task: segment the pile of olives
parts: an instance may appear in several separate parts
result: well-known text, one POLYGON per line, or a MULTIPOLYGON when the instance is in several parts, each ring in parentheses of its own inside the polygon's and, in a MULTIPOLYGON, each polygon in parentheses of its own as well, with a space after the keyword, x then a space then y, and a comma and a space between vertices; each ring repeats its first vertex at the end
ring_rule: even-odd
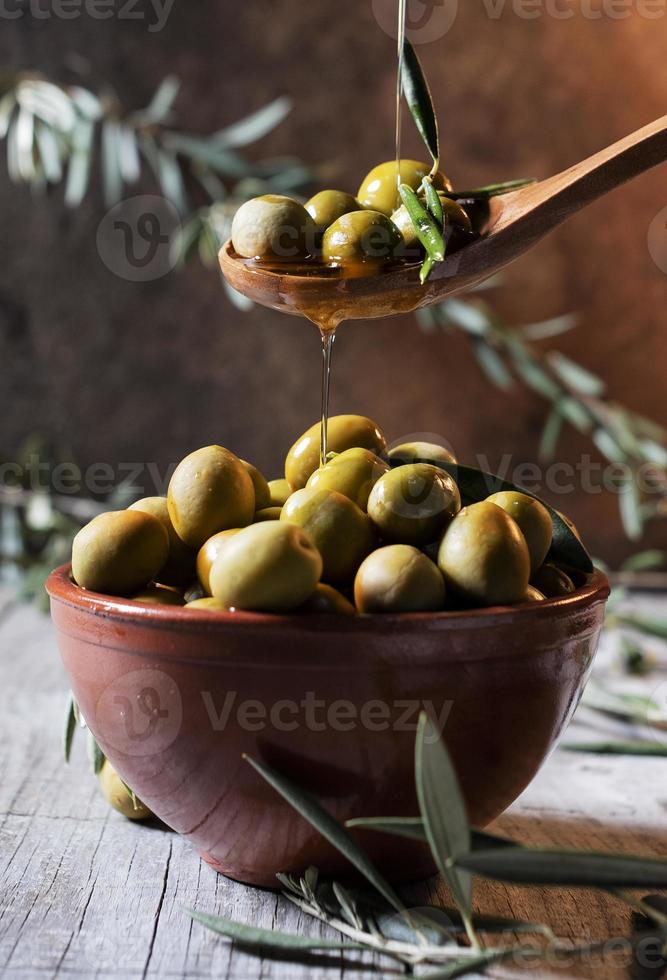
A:
POLYGON ((388 448, 384 435, 372 420, 352 414, 329 419, 327 461, 320 467, 320 422, 298 438, 286 456, 284 478, 267 481, 257 468, 220 446, 207 446, 188 455, 175 469, 165 497, 149 497, 135 502, 129 509, 101 514, 81 530, 73 541, 72 578, 85 589, 144 602, 204 610, 357 614, 448 610, 539 601, 575 591, 567 571, 546 560, 552 543, 553 523, 548 509, 536 499, 518 491, 502 491, 463 507, 459 487, 449 471, 457 460, 442 446, 419 441, 388 448))
MULTIPOLYGON (((241 257, 266 261, 302 261, 313 259, 334 266, 349 267, 363 263, 379 264, 406 259, 419 259, 423 254, 411 219, 398 193, 398 166, 396 160, 377 165, 363 180, 356 197, 341 190, 322 190, 303 205, 288 197, 270 194, 250 199, 239 208, 233 220, 231 237, 235 252, 241 257)), ((439 172, 433 177, 433 186, 438 193, 443 208, 445 236, 449 253, 461 247, 472 238, 471 222, 465 210, 448 195, 453 188, 445 175, 439 172)), ((418 193, 431 168, 425 163, 413 160, 400 160, 400 181, 418 193)))

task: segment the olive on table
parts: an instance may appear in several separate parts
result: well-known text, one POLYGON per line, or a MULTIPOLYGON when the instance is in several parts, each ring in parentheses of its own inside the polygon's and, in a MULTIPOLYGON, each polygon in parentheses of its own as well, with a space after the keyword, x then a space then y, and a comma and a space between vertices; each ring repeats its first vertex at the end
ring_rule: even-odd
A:
POLYGON ((209 577, 211 568, 213 563, 224 546, 234 534, 235 535, 241 528, 233 528, 216 533, 206 540, 197 553, 196 566, 198 579, 206 593, 210 595, 210 584, 209 577))
POLYGON ((108 803, 125 817, 131 820, 144 820, 154 816, 149 808, 136 797, 123 781, 106 758, 98 775, 100 787, 108 803))
POLYGON ((574 583, 568 574, 560 568, 552 563, 545 563, 531 575, 531 584, 539 590, 548 598, 554 598, 570 594, 575 591, 575 587, 574 583))
POLYGON ((136 510, 125 510, 105 513, 97 516, 75 535, 72 547, 72 575, 78 585, 93 591, 114 595, 127 596, 142 588, 152 581, 165 564, 169 553, 169 538, 163 523, 151 514, 136 510))
POLYGON ((438 444, 421 441, 404 443, 390 449, 386 456, 392 465, 404 465, 410 463, 428 463, 434 465, 441 463, 453 464, 457 462, 456 457, 446 448, 438 444))
POLYGON ((493 503, 485 500, 463 508, 450 523, 443 536, 438 553, 438 565, 444 576, 447 588, 474 604, 485 606, 521 602, 526 593, 529 581, 530 559, 526 541, 517 524, 504 510, 493 503))
POLYGON ((173 606, 183 606, 185 602, 182 594, 176 590, 159 585, 155 585, 144 588, 139 592, 131 596, 132 600, 150 604, 173 606))
POLYGON ((436 565, 423 553, 411 545, 393 544, 374 550, 362 563, 355 578, 354 593, 356 609, 361 613, 393 613, 423 611, 438 611, 443 609, 445 600, 445 584, 441 573, 436 565))
POLYGON ((542 564, 551 546, 553 531, 552 519, 547 509, 541 502, 526 494, 518 491, 500 491, 489 496, 487 500, 498 505, 510 515, 518 525, 527 543, 531 564, 531 573, 535 572, 542 564))
POLYGON ((335 491, 307 487, 293 493, 283 508, 280 520, 297 525, 305 530, 323 558, 322 581, 333 584, 350 584, 361 562, 372 549, 377 539, 369 517, 348 497, 335 491))
POLYGON ((361 210, 361 203, 351 194, 338 190, 327 189, 317 193, 306 202, 305 208, 311 216, 319 232, 323 232, 342 215, 361 210))
POLYGON ((210 572, 210 583, 213 596, 229 608, 270 612, 284 612, 296 609, 306 601, 319 582, 322 570, 322 558, 308 534, 296 525, 282 520, 259 523, 240 530, 225 546, 214 562, 210 572))
MULTIPOLYGON (((386 440, 376 423, 369 418, 357 415, 350 414, 329 417, 327 432, 328 452, 333 453, 341 453, 347 449, 357 447, 367 449, 380 456, 386 450, 386 440)), ((285 477, 292 490, 304 488, 311 474, 319 467, 320 457, 321 422, 317 422, 298 438, 288 452, 285 462, 285 477)))
POLYGON ((292 492, 292 488, 285 478, 270 480, 268 483, 270 494, 270 499, 269 506, 275 506, 282 507, 292 492))
POLYGON ((383 263, 396 257, 397 250, 403 243, 402 237, 390 218, 378 211, 370 210, 360 210, 342 216, 327 228, 322 238, 322 257, 325 262, 338 265, 356 264, 366 262, 383 263))
POLYGON ((164 526, 167 531, 169 542, 169 551, 167 561, 156 577, 161 584, 170 585, 184 586, 191 582, 195 575, 195 568, 196 552, 182 541, 176 532, 169 516, 167 497, 153 496, 140 499, 132 504, 128 509, 140 511, 150 514, 158 519, 164 526))
POLYGON ((298 612, 321 614, 330 614, 354 616, 356 612, 354 605, 338 590, 325 583, 319 583, 312 594, 300 608, 298 612))
MULTIPOLYGON (((366 175, 358 191, 357 198, 363 207, 376 210, 389 217, 402 204, 398 188, 398 171, 396 159, 377 165, 366 175)), ((407 184, 413 191, 418 191, 423 179, 431 170, 430 164, 410 159, 400 159, 400 183, 407 184)), ((436 190, 449 191, 453 188, 445 175, 438 171, 433 178, 433 185, 436 190)))
POLYGON ((315 490, 333 490, 347 497, 363 510, 366 510, 370 493, 373 487, 382 476, 389 471, 389 466, 370 450, 354 447, 333 456, 326 464, 313 472, 307 482, 306 487, 315 490))
POLYGON ((200 548, 205 541, 218 531, 246 526, 251 523, 255 509, 255 493, 252 479, 243 463, 230 451, 220 446, 214 445, 199 449, 185 457, 177 466, 168 486, 168 506, 170 518, 178 536, 191 548, 200 548))
POLYGON ((282 507, 278 506, 268 506, 256 511, 253 519, 253 523, 257 523, 265 521, 270 521, 279 520, 281 515, 282 507))
POLYGON ((236 253, 244 258, 294 260, 302 259, 315 252, 316 226, 311 216, 301 204, 286 196, 267 194, 248 200, 238 209, 233 219, 231 233, 232 244, 236 253))
POLYGON ((252 480, 255 493, 255 511, 260 510, 271 505, 271 492, 267 480, 257 467, 245 460, 241 459, 240 461, 247 471, 252 480))
POLYGON ((458 512, 461 506, 460 494, 457 485, 450 475, 432 464, 414 463, 396 467, 384 474, 373 487, 368 500, 368 514, 385 541, 419 546, 434 541, 458 512))

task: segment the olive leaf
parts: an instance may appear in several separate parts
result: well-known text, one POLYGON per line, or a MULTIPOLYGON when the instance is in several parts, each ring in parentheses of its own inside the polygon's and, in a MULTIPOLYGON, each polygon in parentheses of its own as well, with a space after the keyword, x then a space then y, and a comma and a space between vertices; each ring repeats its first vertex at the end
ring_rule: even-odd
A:
POLYGON ((661 757, 667 757, 667 746, 654 742, 633 740, 629 741, 603 741, 586 743, 582 742, 570 742, 562 743, 561 747, 567 751, 608 755, 627 755, 661 757))
POLYGON ((636 856, 594 852, 521 848, 505 848, 454 855, 453 862, 455 866, 485 877, 515 884, 595 887, 604 889, 617 888, 667 888, 667 861, 636 856))
POLYGON ((402 63, 402 88, 413 119, 421 136, 433 160, 433 170, 437 172, 440 156, 438 126, 431 93, 424 72, 417 55, 411 43, 406 39, 404 43, 402 63))
POLYGON ((88 735, 88 753, 92 768, 95 775, 99 775, 104 764, 105 760, 105 756, 103 752, 91 732, 89 730, 88 735))
POLYGON ((421 975, 421 980, 450 980, 472 974, 478 974, 494 963, 515 955, 519 956, 522 948, 514 946, 502 949, 492 949, 484 951, 473 957, 466 958, 421 975))
MULTIPOLYGON (((357 818, 346 821, 346 827, 363 829, 385 833, 420 841, 427 842, 427 836, 421 817, 380 817, 376 818, 357 818)), ((506 846, 513 847, 518 845, 511 840, 471 828, 471 838, 472 850, 506 846)))
POLYGON ((492 184, 466 191, 456 191, 446 192, 447 196, 454 200, 488 199, 492 197, 499 196, 532 184, 537 183, 537 178, 520 178, 504 182, 492 184))
POLYGON ((361 944, 335 940, 319 939, 248 925, 223 917, 199 912, 193 909, 186 908, 185 912, 193 919, 213 931, 234 941, 240 945, 264 954, 298 951, 302 952, 328 950, 358 950, 366 948, 361 944))
POLYGON ((280 795, 353 864, 396 910, 402 911, 404 907, 399 897, 391 886, 383 877, 369 858, 339 822, 320 806, 313 796, 267 765, 248 756, 242 756, 280 795))
POLYGON ((616 622, 636 629, 646 634, 660 638, 667 639, 667 620, 638 614, 620 613, 615 615, 616 622))
POLYGON ((444 231, 444 224, 445 218, 441 200, 439 195, 431 182, 427 177, 422 182, 422 188, 428 210, 439 228, 444 231))
POLYGON ((70 761, 72 745, 78 722, 77 717, 77 707, 71 692, 68 697, 65 726, 64 730, 63 741, 64 757, 66 762, 70 761))
POLYGON ((405 183, 399 185, 399 194, 412 222, 416 233, 428 256, 436 262, 443 262, 445 255, 445 245, 442 233, 429 211, 423 206, 415 192, 405 183))

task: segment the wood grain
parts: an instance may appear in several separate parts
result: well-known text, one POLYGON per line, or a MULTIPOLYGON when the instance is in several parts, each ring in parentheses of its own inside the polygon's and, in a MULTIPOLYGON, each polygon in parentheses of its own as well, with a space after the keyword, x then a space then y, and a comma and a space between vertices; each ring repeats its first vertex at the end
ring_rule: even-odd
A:
MULTIPOLYGON (((307 965, 256 959, 190 922, 183 908, 190 906, 264 926, 313 935, 327 934, 326 928, 306 917, 277 894, 249 888, 216 875, 181 838, 161 827, 132 824, 108 809, 87 766, 82 738, 77 741, 69 767, 62 762, 60 742, 66 687, 48 618, 6 596, 0 596, 0 688, 4 694, 0 727, 0 974, 13 980, 51 977, 118 978, 289 978, 295 980, 398 975, 389 960, 364 954, 317 956, 307 965)), ((519 801, 497 823, 494 829, 528 843, 633 851, 667 857, 667 785, 664 760, 602 757, 572 754, 558 750, 519 801)), ((496 883, 476 883, 475 906, 487 912, 548 921, 563 939, 628 936, 630 914, 617 900, 582 890, 519 889, 496 883)), ((612 954, 602 963, 595 961, 585 970, 559 969, 552 974, 534 964, 521 973, 507 966, 490 971, 492 977, 592 976, 613 980, 628 975, 625 964, 615 965, 612 954)), ((415 905, 447 896, 436 879, 405 891, 406 901, 415 905)), ((591 720, 580 710, 575 721, 578 738, 614 731, 613 724, 591 720)), ((609 639, 599 659, 598 671, 613 676, 616 653, 609 639)), ((634 600, 634 607, 667 610, 667 599, 634 600)), ((640 685, 651 691, 661 682, 659 673, 640 685)), ((662 647, 663 667, 667 667, 667 651, 662 647)))

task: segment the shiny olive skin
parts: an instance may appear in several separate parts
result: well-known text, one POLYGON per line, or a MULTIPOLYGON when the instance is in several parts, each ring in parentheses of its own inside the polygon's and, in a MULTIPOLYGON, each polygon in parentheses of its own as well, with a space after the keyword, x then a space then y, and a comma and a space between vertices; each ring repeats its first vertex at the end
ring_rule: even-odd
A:
POLYGON ((232 244, 237 254, 245 258, 276 259, 286 261, 302 259, 315 251, 317 230, 311 216, 301 204, 285 196, 268 194, 248 200, 238 209, 233 219, 231 234, 232 244))
MULTIPOLYGON (((356 447, 368 449, 381 457, 386 448, 386 439, 374 421, 368 418, 357 415, 339 415, 330 417, 328 421, 328 452, 333 453, 341 453, 350 448, 356 447)), ((320 456, 321 423, 318 421, 299 437, 290 449, 285 460, 285 477, 292 490, 303 489, 311 475, 319 466, 320 456)))
POLYGON ((197 554, 196 564, 197 576, 206 594, 210 595, 210 580, 209 582, 210 571, 213 563, 224 546, 230 539, 234 535, 241 529, 239 528, 231 528, 217 533, 213 535, 202 545, 197 554))
POLYGON ((72 546, 72 574, 77 584, 92 591, 113 595, 128 596, 152 582, 165 563, 169 553, 169 538, 164 525, 155 516, 136 510, 126 510, 100 514, 77 533, 72 546))
POLYGON ((554 598, 572 594, 575 590, 575 586, 570 576, 557 566, 551 563, 545 563, 535 572, 531 576, 531 584, 539 590, 548 598, 554 598))
POLYGON ((281 515, 282 507, 278 506, 268 506, 256 511, 253 519, 253 523, 257 523, 267 521, 279 520, 281 515))
POLYGON ((354 595, 357 611, 361 613, 394 613, 424 611, 438 611, 443 609, 445 601, 445 585, 442 575, 436 565, 424 553, 409 545, 396 544, 383 547, 373 552, 364 560, 357 573, 354 584, 354 595))
POLYGON ((207 597, 207 593, 199 581, 196 581, 189 586, 184 592, 184 601, 186 605, 198 599, 207 597))
POLYGON ((564 513, 560 511, 556 511, 556 512, 578 540, 583 544, 581 536, 576 526, 572 520, 564 513))
POLYGON ((294 524, 280 520, 260 523, 243 529, 227 543, 211 567, 210 582, 212 595, 228 608, 280 613, 295 610, 307 600, 319 582, 322 570, 322 558, 308 534, 294 524))
POLYGON ((172 589, 158 585, 154 585, 143 589, 131 597, 133 601, 138 601, 143 603, 172 606, 182 606, 185 604, 182 594, 172 589))
POLYGON ((388 217, 378 211, 370 210, 360 210, 342 216, 327 228, 322 238, 322 256, 324 261, 331 264, 344 266, 367 262, 381 263, 392 260, 403 243, 403 238, 388 217))
POLYGON ((371 491, 368 502, 368 514, 385 541, 419 546, 434 541, 459 511, 461 503, 458 487, 450 475, 430 464, 414 463, 393 468, 380 478, 371 491))
POLYGON ((268 482, 270 494, 270 501, 268 506, 275 507, 282 507, 292 492, 292 488, 286 479, 280 478, 268 482))
POLYGON ((335 455, 322 467, 318 469, 309 477, 306 487, 310 489, 337 491, 347 497, 363 510, 366 510, 370 493, 375 484, 389 469, 388 465, 371 451, 355 447, 335 455))
POLYGON ((280 521, 296 524, 305 530, 322 556, 323 565, 322 580, 330 584, 343 585, 351 583, 361 562, 372 549, 376 541, 376 536, 369 518, 352 500, 338 492, 307 487, 293 493, 282 510, 280 521))
POLYGON ((144 820, 154 816, 149 808, 133 795, 111 764, 105 759, 98 777, 101 790, 107 801, 113 808, 130 820, 144 820))
POLYGON ((527 588, 522 601, 527 602, 545 601, 546 597, 543 593, 531 584, 528 584, 527 588))
POLYGON ((257 467, 245 460, 241 459, 240 461, 250 476, 253 483, 255 494, 255 510, 258 511, 271 505, 271 493, 268 482, 264 476, 257 467))
POLYGON ((428 463, 434 465, 441 463, 453 464, 457 462, 456 458, 451 452, 441 445, 422 441, 404 443, 391 448, 386 456, 392 465, 404 465, 410 463, 428 463))
POLYGON ((300 608, 299 612, 315 614, 330 614, 352 616, 356 615, 356 610, 354 606, 341 592, 326 583, 319 583, 312 594, 300 608))
POLYGON ((489 496, 487 500, 498 505, 504 510, 515 520, 526 540, 531 562, 531 573, 536 571, 542 564, 551 546, 553 531, 553 526, 550 514, 542 503, 529 495, 516 491, 501 491, 489 496))
POLYGON ((199 548, 211 536, 221 530, 243 527, 251 523, 255 509, 255 493, 252 479, 243 463, 231 451, 216 445, 197 450, 185 457, 176 468, 169 484, 168 493, 168 506, 170 519, 179 537, 192 548, 199 548))
POLYGON ((191 582, 195 576, 195 568, 196 552, 185 544, 178 536, 169 517, 167 497, 154 496, 140 499, 131 505, 128 509, 141 511, 150 514, 160 520, 167 531, 169 539, 169 554, 165 564, 156 577, 161 584, 169 585, 184 586, 191 582))
POLYGON ((192 600, 186 604, 186 608, 192 608, 206 610, 211 610, 224 612, 228 611, 227 607, 217 599, 209 596, 192 600))
POLYGON ((517 524, 504 510, 493 503, 485 500, 464 508, 447 527, 438 551, 438 565, 444 576, 446 587, 475 605, 486 606, 521 602, 527 591, 530 568, 530 559, 526 541, 517 524))
POLYGON ((338 190, 324 190, 317 193, 306 202, 305 208, 311 216, 319 232, 323 232, 340 217, 346 214, 361 210, 360 202, 352 195, 338 190))
MULTIPOLYGON (((438 194, 443 210, 443 214, 445 221, 445 241, 449 250, 457 250, 470 239, 472 228, 469 216, 459 204, 443 194, 438 194)), ((411 248, 417 244, 418 238, 414 225, 405 206, 401 205, 391 214, 391 219, 401 235, 405 248, 411 248)))
MULTIPOLYGON (((396 159, 378 165, 371 170, 363 180, 356 197, 363 207, 376 210, 389 217, 402 203, 398 192, 397 169, 396 159)), ((424 177, 431 172, 431 164, 403 158, 400 163, 400 182, 406 184, 414 191, 418 190, 424 177)), ((443 173, 438 172, 433 179, 433 185, 437 190, 448 191, 452 189, 450 183, 443 173)))

